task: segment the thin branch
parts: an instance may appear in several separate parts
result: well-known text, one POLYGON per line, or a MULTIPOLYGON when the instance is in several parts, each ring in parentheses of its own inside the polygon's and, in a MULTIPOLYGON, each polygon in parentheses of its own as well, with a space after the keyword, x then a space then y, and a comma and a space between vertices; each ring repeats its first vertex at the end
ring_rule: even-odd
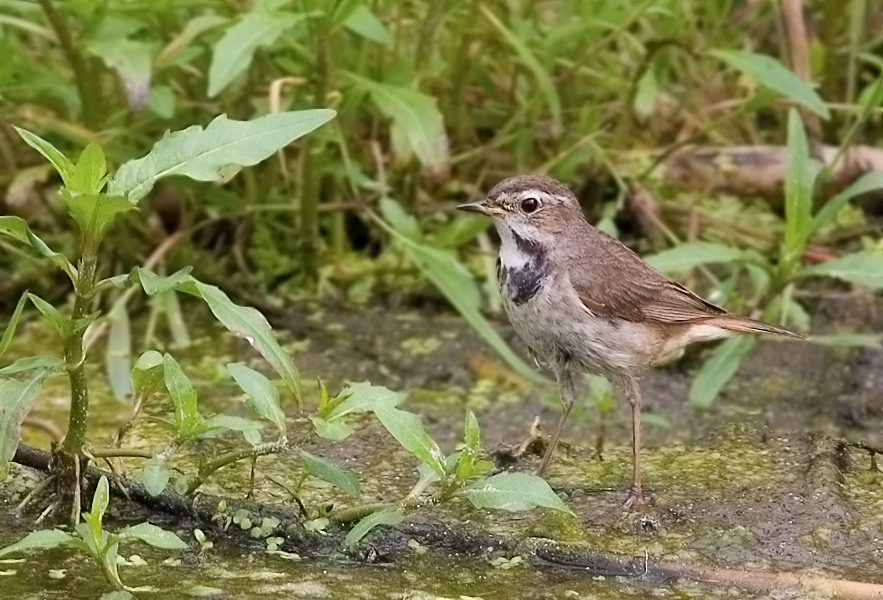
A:
POLYGON ((289 443, 287 439, 283 438, 275 442, 260 445, 250 448, 246 448, 232 451, 224 454, 204 464, 199 470, 199 474, 188 489, 187 494, 191 494, 204 483, 206 479, 216 471, 224 467, 244 459, 255 459, 261 456, 279 453, 289 448, 289 443))
POLYGON ((86 452, 93 457, 98 458, 122 457, 145 458, 149 459, 154 457, 155 453, 151 451, 137 449, 112 447, 110 448, 98 448, 90 449, 86 452))

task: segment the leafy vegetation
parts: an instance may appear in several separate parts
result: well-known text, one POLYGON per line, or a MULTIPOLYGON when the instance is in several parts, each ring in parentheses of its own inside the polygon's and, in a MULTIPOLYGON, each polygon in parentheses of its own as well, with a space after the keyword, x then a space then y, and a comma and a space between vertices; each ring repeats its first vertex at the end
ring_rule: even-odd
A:
MULTIPOLYGON (((0 0, 0 107, 6 119, 0 127, 0 268, 0 314, 10 315, 0 338, 0 359, 8 351, 21 321, 41 317, 59 335, 58 353, 15 358, 0 365, 0 481, 8 476, 23 422, 49 376, 68 376, 72 413, 57 458, 56 482, 68 521, 101 530, 101 497, 81 524, 80 478, 88 457, 143 459, 140 481, 149 494, 195 493, 223 467, 269 454, 288 452, 301 466, 274 480, 316 527, 355 523, 344 543, 353 548, 375 527, 396 525, 417 502, 468 501, 476 508, 521 510, 538 506, 568 512, 545 482, 519 473, 493 473, 481 456, 478 422, 468 413, 461 447, 447 456, 427 433, 419 416, 402 408, 403 394, 362 382, 330 397, 321 382, 318 407, 305 406, 300 373, 261 313, 230 298, 279 300, 345 297, 354 302, 384 303, 387 296, 433 294, 450 304, 518 377, 540 384, 545 380, 503 337, 491 320, 501 313, 494 280, 494 242, 483 219, 454 215, 450 208, 511 174, 533 171, 553 174, 575 189, 592 221, 640 250, 652 263, 729 309, 812 332, 812 307, 804 292, 821 288, 883 289, 880 216, 853 201, 883 189, 879 169, 844 180, 835 173, 857 143, 880 138, 883 91, 879 33, 863 25, 872 8, 865 0, 808 4, 806 19, 819 21, 807 65, 791 64, 775 3, 663 0, 424 2, 362 0, 221 2, 0 0), (397 502, 332 511, 311 504, 302 487, 309 477, 321 478, 357 500, 363 486, 349 468, 300 447, 304 439, 344 440, 366 416, 377 419, 415 459, 419 474, 411 492, 397 502), (240 387, 252 419, 208 411, 173 350, 190 344, 188 307, 195 299, 232 333, 248 341, 275 372, 274 380, 236 358, 223 373, 240 387), (101 360, 93 344, 107 333, 104 367, 121 412, 131 415, 110 448, 91 446, 87 362, 101 360), (785 146, 785 157, 774 193, 716 185, 739 166, 726 147, 747 144, 785 146), (165 400, 173 409, 156 420, 166 436, 154 447, 123 447, 125 433, 146 407, 165 400), (712 155, 712 182, 691 171, 684 186, 668 160, 694 146, 712 155), (192 470, 181 469, 175 459, 207 445, 218 450, 192 470), (293 431, 289 400, 305 411, 310 426, 293 431), (149 311, 145 325, 129 301, 143 290, 149 311), (166 321, 173 340, 167 345, 153 333, 158 318, 166 321), (144 342, 134 351, 133 332, 144 327, 144 342)), ((692 382, 688 400, 698 409, 710 406, 756 342, 747 336, 710 348, 692 382)), ((116 588, 121 584, 109 565, 120 536, 34 532, 34 548, 58 543, 87 549, 116 588)), ((848 336, 813 336, 820 343, 881 348, 880 334, 864 332, 848 336)), ((603 444, 603 417, 612 407, 609 390, 595 380, 592 405, 601 415, 597 446, 603 444)), ((267 527, 268 548, 282 545, 267 527)), ((237 524, 258 527, 241 514, 237 524)))

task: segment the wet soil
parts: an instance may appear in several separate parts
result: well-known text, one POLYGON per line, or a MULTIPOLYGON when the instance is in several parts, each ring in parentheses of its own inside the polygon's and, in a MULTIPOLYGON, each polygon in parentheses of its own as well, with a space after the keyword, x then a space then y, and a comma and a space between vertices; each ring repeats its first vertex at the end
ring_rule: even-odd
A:
MULTIPOLYGON (((873 349, 845 349, 804 342, 761 340, 710 410, 696 411, 686 402, 690 378, 708 347, 692 349, 683 360, 644 378, 645 418, 644 475, 653 503, 629 513, 621 509, 630 474, 629 407, 618 401, 603 418, 589 402, 575 409, 547 479, 577 516, 545 511, 511 513, 479 511, 459 501, 416 509, 398 527, 372 532, 353 558, 338 553, 329 562, 292 561, 224 546, 190 558, 201 566, 178 566, 175 585, 187 590, 202 586, 223 591, 209 597, 344 597, 430 598, 438 595, 501 598, 771 597, 689 583, 631 580, 578 573, 537 559, 536 538, 571 544, 577 555, 597 553, 772 571, 788 571, 883 583, 883 475, 865 447, 883 448, 883 352, 873 349)), ((467 409, 477 414, 485 449, 512 448, 525 438, 535 417, 551 428, 560 410, 554 386, 536 386, 515 375, 454 315, 433 309, 298 308, 273 315, 274 324, 292 351, 306 383, 319 375, 332 392, 348 381, 367 381, 410 393, 404 407, 422 415, 431 434, 447 453, 460 441, 467 409)), ((355 435, 340 443, 317 441, 308 450, 343 462, 359 476, 364 488, 358 503, 393 502, 403 497, 417 480, 416 461, 374 421, 366 417, 355 435)), ((820 300, 814 308, 818 333, 883 331, 883 303, 878 297, 820 300)), ((231 358, 251 361, 253 351, 241 340, 218 341, 213 332, 182 357, 185 370, 210 374, 231 358)), ((255 496, 261 502, 284 502, 285 494, 267 480, 287 458, 261 458, 255 496)), ((233 388, 212 378, 199 382, 201 407, 228 411, 233 388)), ((248 465, 237 465, 211 481, 205 491, 241 497, 248 465)), ((87 597, 52 591, 55 583, 11 576, 24 597, 87 597)), ((347 506, 356 503, 327 486, 310 482, 305 491, 308 503, 347 506)), ((33 525, 0 510, 0 544, 13 540, 33 525)), ((163 568, 155 563, 122 573, 134 585, 149 585, 163 568)), ((130 434, 133 445, 153 439, 155 427, 142 423, 130 434)), ((58 410, 50 391, 36 412, 51 418, 58 410)), ((531 471, 538 457, 525 455, 510 468, 531 471)), ((522 348, 503 321, 495 323, 515 348, 522 348)), ((109 409, 96 428, 110 427, 115 418, 109 409)), ((773 597, 808 597, 803 593, 784 590, 773 597)), ((306 404, 315 405, 317 392, 311 391, 306 404)))

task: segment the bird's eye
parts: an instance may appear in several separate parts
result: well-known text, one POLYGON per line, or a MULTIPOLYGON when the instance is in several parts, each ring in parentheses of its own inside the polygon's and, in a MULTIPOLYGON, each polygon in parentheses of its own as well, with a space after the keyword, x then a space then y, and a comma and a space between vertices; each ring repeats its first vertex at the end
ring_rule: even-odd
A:
POLYGON ((521 203, 521 208, 524 213, 531 213, 537 210, 539 206, 539 202, 536 198, 532 197, 528 197, 523 199, 521 203))

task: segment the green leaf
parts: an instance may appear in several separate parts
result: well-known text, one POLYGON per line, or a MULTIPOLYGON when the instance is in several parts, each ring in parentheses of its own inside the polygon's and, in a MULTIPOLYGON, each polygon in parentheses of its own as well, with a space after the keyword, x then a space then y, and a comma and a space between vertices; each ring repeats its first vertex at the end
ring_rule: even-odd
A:
POLYGON ((381 405, 397 406, 403 399, 404 395, 382 386, 373 385, 367 382, 360 382, 349 384, 332 400, 319 410, 319 416, 324 419, 329 420, 339 419, 349 414, 372 412, 376 406, 381 405))
POLYGON ((66 187, 72 192, 79 194, 98 195, 106 182, 106 160, 102 148, 94 142, 90 142, 82 152, 79 160, 76 165, 70 182, 66 187))
POLYGON ((557 136, 563 131, 561 102, 557 91, 557 87, 550 74, 518 35, 509 30, 488 8, 482 5, 482 10, 485 16, 500 33, 509 45, 513 48, 522 64, 528 69, 534 78, 536 86, 544 98, 550 114, 552 135, 557 136))
POLYGON ((374 406, 374 413, 387 430, 402 446, 435 471, 441 478, 445 478, 445 459, 437 445, 425 431, 420 417, 415 414, 401 410, 389 404, 379 404, 374 406))
POLYGON ((828 261, 803 267, 798 273, 798 277, 821 276, 830 277, 875 289, 883 289, 883 252, 861 251, 828 261))
POLYGON ((97 485, 92 499, 90 515, 93 523, 97 524, 97 531, 93 530, 93 536, 97 539, 102 539, 101 530, 104 515, 108 506, 110 497, 109 486, 106 476, 102 475, 97 485))
POLYGON ((188 548, 187 544, 179 537, 174 533, 163 529, 150 523, 145 522, 122 529, 118 534, 122 539, 134 539, 139 540, 157 548, 168 550, 183 550, 188 548))
POLYGON ((480 292, 470 272, 449 253, 426 245, 417 243, 390 228, 386 229, 401 241, 406 255, 421 271, 445 296, 478 334, 518 373, 529 380, 538 383, 547 383, 546 379, 517 356, 480 312, 480 292))
POLYGON ((812 230, 813 224, 811 213, 813 201, 813 187, 817 176, 820 171, 820 166, 818 162, 810 158, 805 132, 798 112, 793 108, 789 110, 788 127, 787 154, 785 170, 785 212, 786 220, 784 244, 790 260, 797 260, 812 230))
POLYGON ((149 43, 141 41, 117 37, 96 40, 92 40, 85 46, 89 53, 103 61, 108 68, 116 72, 120 78, 126 91, 129 107, 138 108, 142 106, 146 98, 150 85, 153 63, 153 48, 149 43))
POLYGON ((137 600, 137 598, 130 592, 126 590, 118 590, 114 591, 105 593, 100 596, 99 600, 137 600))
POLYGON ((168 290, 159 294, 159 301, 169 329, 172 339, 172 346, 178 348, 187 348, 192 345, 192 341, 187 324, 185 320, 179 299, 179 293, 175 290, 168 290))
POLYGON ((144 197, 152 188, 156 180, 173 175, 183 175, 199 181, 215 181, 227 179, 242 167, 259 163, 296 139, 319 127, 334 117, 336 111, 325 109, 299 111, 270 114, 250 121, 229 120, 225 115, 218 116, 204 129, 197 125, 166 135, 146 156, 123 164, 109 184, 108 192, 112 195, 126 195, 133 204, 144 197))
POLYGON ((329 459, 314 455, 301 449, 301 455, 305 463, 311 474, 330 483, 337 486, 353 498, 357 498, 361 492, 361 488, 358 479, 352 471, 345 467, 329 459))
POLYGON ((300 409, 302 396, 300 376, 290 356, 277 342, 269 324, 263 315, 254 308, 240 306, 232 302, 226 294, 215 286, 205 284, 191 278, 191 283, 178 288, 189 293, 195 293, 205 301, 216 318, 232 333, 247 340, 270 364, 280 375, 287 386, 294 394, 300 409))
POLYGON ((61 195, 72 217, 78 225, 86 243, 96 247, 102 240, 109 226, 119 214, 136 208, 128 199, 123 196, 102 194, 77 194, 65 188, 61 195))
POLYGON ((65 256, 49 248, 46 243, 32 232, 25 221, 19 217, 11 216, 0 216, 0 235, 5 235, 12 238, 21 243, 29 245, 33 249, 41 256, 47 258, 57 266, 62 269, 73 283, 77 282, 76 269, 65 256))
POLYGON ((239 75, 247 71, 257 48, 271 46, 282 33, 302 21, 307 15, 265 9, 259 5, 252 11, 245 14, 225 32, 224 36, 214 45, 208 76, 208 95, 211 99, 216 96, 239 75))
POLYGON ((442 115, 437 105, 436 99, 410 88, 386 84, 367 79, 353 73, 347 73, 348 77, 359 87, 368 92, 379 111, 392 120, 391 133, 395 154, 401 158, 407 158, 412 151, 423 166, 436 175, 447 173, 450 161, 448 142, 442 115))
POLYGON ((165 386, 164 375, 164 360, 162 355, 158 352, 152 350, 146 352, 141 355, 132 368, 131 375, 131 381, 134 393, 143 398, 158 391, 165 386))
POLYGON ((872 191, 883 189, 883 172, 879 171, 872 171, 864 174, 845 189, 826 202, 824 206, 817 213, 813 221, 813 231, 832 223, 840 211, 849 201, 856 197, 872 191))
POLYGON ((131 328, 127 309, 125 305, 121 304, 114 308, 108 316, 110 323, 105 359, 105 367, 112 394, 117 400, 126 400, 130 398, 133 392, 131 356, 131 328))
POLYGON ((667 273, 685 271, 700 265, 719 263, 730 263, 742 260, 743 254, 739 249, 721 244, 705 242, 692 242, 690 243, 683 243, 671 248, 649 256, 643 257, 649 264, 658 270, 667 273))
POLYGON ((400 508, 386 508, 370 514, 359 521, 357 525, 353 527, 347 535, 344 541, 344 545, 350 549, 354 547, 374 528, 381 525, 388 526, 395 526, 402 522, 404 518, 404 511, 400 508))
POLYGON ((205 14, 195 17, 189 20, 179 34, 174 37, 159 53, 154 62, 157 68, 161 68, 173 61, 175 57, 195 39, 201 34, 214 28, 227 21, 224 17, 214 14, 205 14))
POLYGON ((185 438, 192 434, 195 428, 201 420, 197 406, 197 398, 196 391, 176 360, 166 352, 163 356, 164 366, 164 379, 166 387, 172 399, 175 409, 175 418, 178 435, 185 438))
POLYGON ((382 217, 397 231, 403 235, 418 242, 422 236, 421 230, 416 218, 405 211, 401 204, 388 197, 383 197, 380 201, 379 206, 382 217))
POLYGON ((49 356, 36 356, 19 359, 8 366, 0 368, 0 378, 7 377, 22 372, 38 369, 45 369, 50 373, 58 369, 62 366, 64 361, 61 358, 49 356))
POLYGON ((226 368, 236 382, 249 397, 246 403, 255 414, 275 424, 282 434, 286 431, 285 416, 280 406, 279 393, 275 386, 262 374, 240 363, 229 363, 226 368))
POLYGON ((383 24, 364 4, 360 2, 356 5, 343 22, 344 27, 364 38, 374 42, 388 47, 392 42, 392 37, 389 31, 383 24))
POLYGON ((570 514, 573 514, 543 479, 537 476, 524 473, 506 472, 498 474, 459 491, 457 495, 465 497, 477 508, 499 509, 514 512, 530 510, 539 507, 549 508, 570 514))
POLYGON ((24 129, 12 126, 15 130, 26 143, 37 151, 52 164, 61 177, 66 186, 70 185, 74 172, 75 168, 72 162, 67 158, 56 148, 52 144, 33 133, 24 129))
POLYGON ((156 496, 163 492, 167 485, 171 477, 171 473, 164 460, 157 457, 154 457, 145 463, 142 471, 141 478, 142 483, 146 491, 152 496, 156 496))
POLYGON ((29 533, 25 538, 15 543, 0 550, 0 557, 19 552, 34 550, 42 550, 54 548, 73 539, 69 534, 57 529, 51 530, 40 530, 29 533))
POLYGON ((456 476, 456 481, 461 484, 466 481, 475 474, 474 470, 480 449, 480 435, 478 422, 473 412, 470 409, 467 413, 465 428, 465 432, 464 447, 457 461, 456 476))
POLYGON ((52 305, 36 295, 28 293, 28 297, 37 309, 50 323, 62 339, 65 339, 71 329, 71 322, 69 318, 62 314, 52 305))
POLYGON ((150 296, 167 292, 173 290, 186 283, 192 281, 190 274, 193 268, 189 266, 183 268, 169 276, 161 276, 141 267, 134 267, 130 275, 130 279, 140 283, 146 294, 150 296))
POLYGON ((9 473, 9 465, 16 452, 20 438, 20 428, 22 422, 30 410, 41 386, 50 369, 46 368, 36 368, 29 371, 27 379, 0 379, 0 481, 4 481, 9 473))
POLYGON ((803 80, 773 57, 746 51, 734 50, 712 50, 710 54, 726 63, 756 82, 773 90, 785 97, 805 107, 825 119, 830 118, 830 113, 824 102, 811 85, 803 80))
POLYGON ((715 349, 704 363, 692 381, 689 393, 689 401, 695 408, 704 409, 710 407, 723 387, 732 377, 736 373, 743 358, 755 346, 756 338, 749 336, 741 336, 726 340, 715 349))
POLYGON ((248 443, 255 446, 262 442, 260 424, 254 421, 235 416, 220 414, 201 422, 195 432, 199 433, 201 437, 212 437, 226 430, 236 431, 241 433, 248 443))
POLYGON ((339 420, 328 421, 320 417, 311 416, 309 417, 313 424, 317 435, 320 437, 334 441, 340 441, 345 439, 355 431, 347 424, 339 420))
POLYGON ((458 248, 470 242, 490 227, 491 221, 483 216, 474 216, 464 215, 453 219, 438 230, 433 237, 433 245, 440 248, 458 248))
POLYGON ((2 357, 12 341, 17 325, 19 321, 25 305, 28 299, 28 293, 26 292, 21 295, 18 301, 11 317, 0 340, 0 357, 2 357))

